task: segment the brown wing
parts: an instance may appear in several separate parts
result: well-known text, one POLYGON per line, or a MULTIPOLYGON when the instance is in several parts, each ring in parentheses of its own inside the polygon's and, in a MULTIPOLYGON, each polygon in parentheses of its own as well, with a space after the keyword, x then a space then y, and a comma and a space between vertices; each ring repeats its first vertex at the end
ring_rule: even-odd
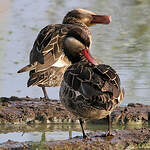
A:
POLYGON ((41 71, 46 70, 49 65, 51 65, 57 61, 57 57, 59 57, 60 53, 56 53, 57 56, 54 57, 54 51, 59 51, 58 48, 57 43, 58 41, 57 36, 59 28, 61 28, 61 25, 59 24, 55 24, 57 25, 49 25, 42 29, 39 33, 35 41, 32 49, 30 53, 30 64, 24 67, 17 72, 19 73, 34 70, 37 72, 41 71), (54 59, 55 57, 55 61, 54 59))
POLYGON ((51 40, 51 38, 56 29, 55 30, 55 25, 49 25, 47 26, 40 31, 35 41, 32 49, 30 55, 30 64, 32 64, 37 61, 42 64, 43 62, 44 64, 43 53, 43 52, 45 48, 51 40))
POLYGON ((77 91, 87 99, 91 106, 96 107, 104 107, 106 110, 108 107, 112 107, 113 103, 113 101, 119 97, 120 93, 120 81, 119 77, 114 69, 107 65, 101 64, 97 66, 85 66, 81 64, 77 64, 70 66, 67 70, 64 75, 64 79, 67 84, 73 89, 76 91, 77 91))
POLYGON ((84 95, 86 97, 92 98, 90 97, 95 96, 96 96, 102 93, 102 91, 101 90, 104 84, 103 78, 102 80, 95 72, 94 74, 94 72, 90 66, 87 66, 87 67, 79 63, 80 64, 75 64, 70 66, 67 70, 64 75, 65 82, 72 88, 76 91, 78 91, 84 95))
POLYGON ((50 25, 41 30, 41 31, 38 36, 34 43, 33 48, 30 54, 30 62, 31 64, 35 64, 36 66, 35 68, 36 72, 42 71, 47 69, 57 61, 62 54, 62 50, 61 49, 62 45, 62 41, 63 37, 67 32, 68 29, 63 26, 59 24, 55 25, 50 25))
POLYGON ((64 73, 67 67, 62 67, 60 68, 56 67, 52 67, 44 71, 38 72, 34 72, 34 70, 30 71, 30 77, 27 83, 27 85, 28 87, 32 85, 32 86, 37 85, 43 87, 43 86, 46 87, 53 87, 58 86, 60 85, 63 78, 64 73))
POLYGON ((105 83, 103 87, 102 86, 102 91, 105 92, 112 92, 114 97, 117 98, 119 96, 120 92, 120 79, 118 75, 114 69, 108 65, 102 64, 101 65, 95 66, 96 67, 92 70, 101 77, 105 83))

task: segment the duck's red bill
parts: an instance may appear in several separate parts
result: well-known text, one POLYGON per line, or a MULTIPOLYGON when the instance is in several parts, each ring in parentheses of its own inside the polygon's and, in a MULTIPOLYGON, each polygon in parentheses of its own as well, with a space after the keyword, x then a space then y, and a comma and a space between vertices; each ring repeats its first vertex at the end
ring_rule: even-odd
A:
POLYGON ((82 50, 82 52, 88 61, 95 65, 99 65, 98 64, 96 61, 90 54, 87 50, 86 48, 82 50))
POLYGON ((109 24, 111 21, 111 16, 101 15, 92 15, 92 19, 91 23, 102 24, 109 24))

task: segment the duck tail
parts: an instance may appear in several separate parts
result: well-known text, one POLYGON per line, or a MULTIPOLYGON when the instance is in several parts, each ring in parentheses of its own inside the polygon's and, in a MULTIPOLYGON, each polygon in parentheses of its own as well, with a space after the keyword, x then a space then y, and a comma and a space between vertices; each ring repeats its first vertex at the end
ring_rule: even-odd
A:
POLYGON ((20 73, 33 70, 34 68, 35 70, 34 65, 29 64, 29 65, 26 66, 19 70, 17 73, 20 73))

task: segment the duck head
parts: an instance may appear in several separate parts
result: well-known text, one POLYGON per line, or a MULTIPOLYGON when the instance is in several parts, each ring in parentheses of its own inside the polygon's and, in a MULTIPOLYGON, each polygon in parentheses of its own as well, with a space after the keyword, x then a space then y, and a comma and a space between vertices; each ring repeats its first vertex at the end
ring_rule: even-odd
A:
POLYGON ((91 63, 95 65, 97 65, 97 64, 96 60, 92 57, 89 51, 89 48, 85 46, 82 42, 73 37, 67 37, 64 42, 65 48, 64 52, 67 57, 72 64, 75 63, 82 61, 90 62, 91 63))
POLYGON ((67 13, 68 14, 64 17, 63 22, 63 24, 77 24, 75 23, 85 24, 86 26, 90 26, 96 24, 109 24, 111 22, 111 18, 110 16, 102 15, 98 15, 90 11, 83 9, 75 9, 71 11, 67 13))
POLYGON ((94 58, 90 55, 89 51, 91 42, 91 37, 87 28, 87 26, 90 26, 96 24, 108 24, 111 22, 111 18, 110 16, 102 15, 97 15, 94 13, 90 11, 82 9, 76 9, 67 13, 67 14, 64 18, 63 23, 66 24, 73 24, 78 25, 80 26, 76 26, 70 30, 66 36, 63 45, 64 43, 64 52, 67 57, 71 62, 71 63, 75 63, 80 61, 84 59, 84 58, 90 62, 95 65, 97 64, 94 58), (83 25, 86 28, 82 28, 83 25))

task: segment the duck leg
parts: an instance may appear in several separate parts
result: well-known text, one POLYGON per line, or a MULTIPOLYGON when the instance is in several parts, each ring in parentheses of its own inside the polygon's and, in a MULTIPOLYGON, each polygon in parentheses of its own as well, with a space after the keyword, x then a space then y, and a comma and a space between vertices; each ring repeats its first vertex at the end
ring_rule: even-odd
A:
POLYGON ((50 99, 49 98, 47 94, 46 89, 47 88, 43 87, 42 88, 44 95, 45 100, 46 99, 50 99))
POLYGON ((86 139, 87 137, 87 136, 84 131, 83 125, 84 121, 81 119, 79 119, 79 120, 81 127, 83 135, 83 138, 86 139))
POLYGON ((108 125, 108 130, 106 134, 106 136, 112 136, 111 125, 111 115, 110 113, 107 117, 108 125))

